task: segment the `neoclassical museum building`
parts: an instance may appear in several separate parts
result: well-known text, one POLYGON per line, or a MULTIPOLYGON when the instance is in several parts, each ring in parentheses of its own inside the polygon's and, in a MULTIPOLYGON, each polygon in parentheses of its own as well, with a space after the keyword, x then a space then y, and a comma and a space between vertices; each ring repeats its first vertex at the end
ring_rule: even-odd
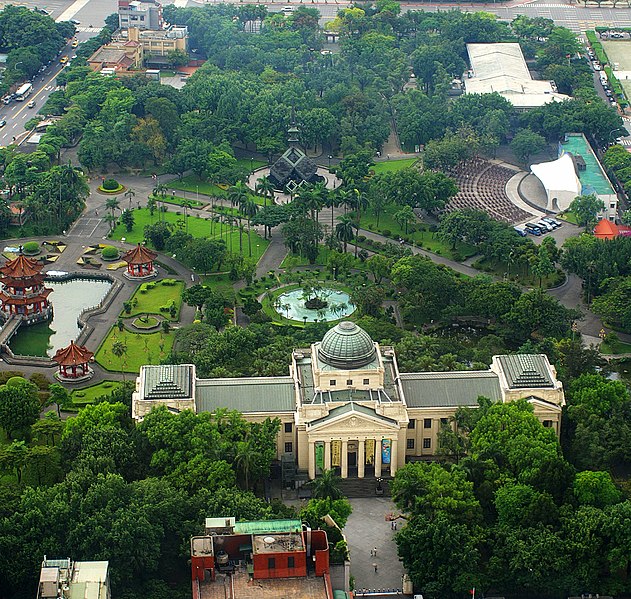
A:
POLYGON ((277 442, 278 459, 306 472, 311 480, 324 469, 336 468, 343 477, 391 476, 408 461, 434 455, 437 450, 439 432, 459 406, 478 407, 478 397, 483 396, 495 402, 508 402, 523 398, 533 405, 535 414, 544 426, 552 428, 559 434, 562 407, 565 403, 562 383, 557 380, 555 370, 545 355, 495 355, 489 370, 471 371, 400 373, 394 349, 376 344, 365 331, 352 322, 343 321, 327 332, 322 340, 307 348, 294 350, 288 376, 217 379, 197 379, 194 365, 143 366, 137 379, 132 408, 133 417, 139 421, 156 405, 164 404, 175 413, 189 408, 196 412, 213 412, 221 408, 237 410, 248 420, 261 421, 268 417, 282 420, 277 442))

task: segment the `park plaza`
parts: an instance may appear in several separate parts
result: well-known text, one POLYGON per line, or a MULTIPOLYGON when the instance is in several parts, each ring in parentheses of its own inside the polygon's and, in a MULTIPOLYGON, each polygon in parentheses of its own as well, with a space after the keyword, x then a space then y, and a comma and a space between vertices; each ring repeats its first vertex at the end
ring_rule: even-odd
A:
POLYGON ((353 322, 343 321, 327 332, 322 340, 307 348, 293 350, 288 376, 205 379, 196 378, 194 364, 142 366, 132 401, 132 416, 139 421, 155 406, 164 405, 173 412, 190 409, 197 413, 212 412, 222 408, 240 411, 248 421, 260 422, 268 418, 279 418, 281 424, 277 439, 277 458, 284 468, 306 473, 311 480, 325 469, 335 469, 343 478, 391 476, 407 462, 435 455, 438 448, 438 436, 442 426, 453 426, 450 419, 459 407, 477 407, 480 395, 494 402, 507 402, 524 399, 533 405, 535 416, 559 435, 562 408, 565 404, 563 388, 546 356, 525 354, 494 356, 489 371, 471 371, 400 373, 394 349, 375 343, 365 331, 353 322))

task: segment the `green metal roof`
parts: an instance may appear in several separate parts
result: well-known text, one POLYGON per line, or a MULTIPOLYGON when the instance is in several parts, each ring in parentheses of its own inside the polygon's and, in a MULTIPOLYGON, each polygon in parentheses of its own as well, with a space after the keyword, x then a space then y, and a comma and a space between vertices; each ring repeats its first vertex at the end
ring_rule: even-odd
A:
POLYGON ((321 360, 332 366, 343 368, 359 368, 373 361, 375 354, 375 347, 374 343, 366 331, 351 321, 343 321, 328 331, 319 346, 318 351, 321 360))
POLYGON ((160 366, 144 366, 144 384, 141 390, 141 398, 150 400, 171 399, 183 399, 192 397, 193 377, 193 365, 162 365, 160 366))
POLYGON ((509 389, 552 387, 554 384, 550 374, 547 359, 544 354, 518 354, 514 355, 505 355, 497 356, 506 377, 509 389))
POLYGON ((451 372, 405 373, 400 374, 400 380, 406 402, 408 407, 443 407, 476 406, 478 397, 483 396, 498 402, 501 398, 501 394, 498 376, 494 373, 487 371, 456 371, 451 372))
POLYGON ((195 399, 197 412, 213 412, 221 408, 236 410, 243 413, 260 412, 291 412, 295 410, 295 401, 294 382, 290 376, 284 377, 262 377, 219 379, 201 379, 197 381, 195 399))
POLYGON ((311 426, 331 420, 341 415, 353 413, 364 415, 384 422, 391 425, 398 425, 397 421, 393 419, 377 414, 375 410, 365 406, 353 402, 349 402, 341 406, 338 406, 330 410, 328 414, 325 416, 312 421, 308 424, 311 426))
POLYGON ((235 533, 258 535, 269 533, 285 533, 300 532, 302 529, 302 522, 298 519, 281 519, 283 520, 259 521, 252 521, 236 522, 234 529, 235 533))
POLYGON ((561 142, 561 149, 565 152, 569 152, 576 156, 580 155, 585 160, 586 170, 577 172, 583 188, 583 192, 590 193, 595 192, 600 195, 614 195, 615 191, 613 190, 610 182, 604 172, 589 143, 583 134, 570 133, 566 135, 564 141, 561 142))

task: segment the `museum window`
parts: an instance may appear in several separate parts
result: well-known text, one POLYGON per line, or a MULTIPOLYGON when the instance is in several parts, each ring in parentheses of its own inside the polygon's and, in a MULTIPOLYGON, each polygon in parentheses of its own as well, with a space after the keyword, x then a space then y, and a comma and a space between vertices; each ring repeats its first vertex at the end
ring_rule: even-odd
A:
POLYGON ((550 420, 544 420, 543 422, 543 426, 547 428, 552 428, 552 421, 550 420))
POLYGON ((293 451, 293 443, 291 442, 286 442, 285 445, 285 453, 292 453, 293 451))
POLYGON ((330 386, 336 386, 336 380, 332 379, 330 381, 330 386))
POLYGON ((295 566, 295 557, 291 556, 287 558, 289 559, 288 560, 287 567, 290 568, 294 568, 295 566))
POLYGON ((447 426, 449 421, 448 422, 448 418, 440 418, 441 426, 447 426))
POLYGON ((423 448, 426 449, 430 449, 431 447, 431 439, 427 438, 423 440, 423 448))
POLYGON ((353 380, 349 379, 346 382, 347 386, 352 386, 353 384, 353 380))
POLYGON ((407 439, 407 449, 414 449, 415 445, 415 439, 411 438, 409 439, 407 439))
POLYGON ((284 424, 284 432, 287 433, 292 433, 293 429, 293 423, 289 422, 288 422, 284 424))
POLYGON ((410 419, 408 423, 408 429, 415 429, 415 419, 410 419))
POLYGON ((369 385, 370 383, 370 379, 366 378, 362 380, 364 385, 369 385))
POLYGON ((268 558, 268 569, 271 570, 275 569, 276 564, 275 563, 275 558, 268 558))
POLYGON ((427 429, 428 429, 432 427, 432 419, 428 418, 425 418, 424 421, 424 428, 427 429))

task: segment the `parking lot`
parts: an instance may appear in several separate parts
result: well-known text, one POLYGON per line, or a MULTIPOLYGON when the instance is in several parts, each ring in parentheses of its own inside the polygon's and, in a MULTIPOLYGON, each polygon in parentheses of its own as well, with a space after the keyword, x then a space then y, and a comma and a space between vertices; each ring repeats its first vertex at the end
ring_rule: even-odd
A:
POLYGON ((103 222, 103 218, 91 217, 80 217, 75 223, 68 232, 66 236, 73 237, 82 237, 89 238, 93 237, 99 225, 103 222))

